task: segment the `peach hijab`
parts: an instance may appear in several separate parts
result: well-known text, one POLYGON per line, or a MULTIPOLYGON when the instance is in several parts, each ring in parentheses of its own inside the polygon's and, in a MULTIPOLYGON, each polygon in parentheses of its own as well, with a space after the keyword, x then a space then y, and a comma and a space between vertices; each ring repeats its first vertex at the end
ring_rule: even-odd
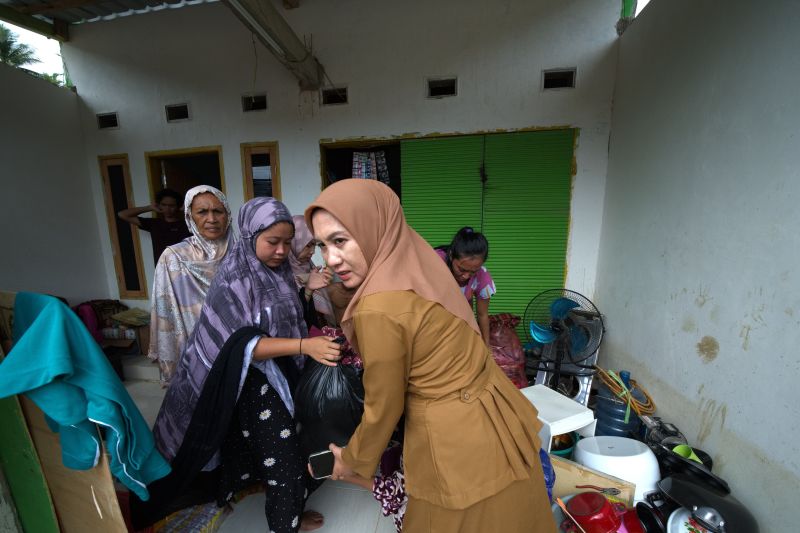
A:
POLYGON ((455 316, 465 321, 476 333, 480 334, 473 312, 445 264, 430 245, 414 230, 406 222, 398 197, 389 187, 378 181, 363 179, 345 179, 327 187, 305 211, 306 222, 313 232, 311 217, 315 209, 324 209, 337 218, 359 244, 369 267, 365 280, 357 290, 343 316, 342 327, 350 343, 357 345, 352 320, 353 314, 361 298, 375 293, 399 290, 411 290, 424 299, 440 304, 455 316))

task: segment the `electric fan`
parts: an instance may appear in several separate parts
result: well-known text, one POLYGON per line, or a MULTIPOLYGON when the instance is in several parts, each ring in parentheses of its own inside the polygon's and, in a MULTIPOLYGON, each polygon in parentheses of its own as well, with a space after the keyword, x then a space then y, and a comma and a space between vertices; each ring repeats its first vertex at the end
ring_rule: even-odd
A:
POLYGON ((549 289, 540 293, 530 301, 524 313, 523 324, 527 338, 525 349, 536 373, 535 384, 544 384, 558 391, 587 406, 597 352, 603 337, 604 327, 601 313, 589 299, 579 293, 566 289, 549 289), (569 378, 568 382, 562 382, 564 377, 569 378), (578 385, 576 394, 574 383, 578 385))

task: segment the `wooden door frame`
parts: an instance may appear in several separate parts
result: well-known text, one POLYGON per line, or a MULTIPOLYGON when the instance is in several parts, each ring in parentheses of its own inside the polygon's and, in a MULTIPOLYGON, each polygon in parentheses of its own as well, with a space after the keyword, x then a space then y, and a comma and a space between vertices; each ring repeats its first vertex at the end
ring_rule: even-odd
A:
POLYGON ((264 141, 262 142, 249 142, 240 144, 240 148, 243 182, 243 200, 246 202, 254 198, 253 180, 252 169, 248 156, 255 154, 265 153, 269 154, 271 171, 272 193, 273 197, 278 200, 282 200, 280 177, 279 156, 279 143, 276 141, 264 141))
POLYGON ((144 270, 138 228, 131 227, 136 266, 140 289, 136 291, 128 290, 124 277, 124 271, 117 233, 118 223, 127 223, 119 219, 114 209, 108 177, 108 169, 110 165, 118 164, 122 166, 128 208, 134 207, 132 186, 129 167, 129 159, 127 154, 98 155, 99 166, 109 231, 111 242, 120 299, 149 299, 144 270))

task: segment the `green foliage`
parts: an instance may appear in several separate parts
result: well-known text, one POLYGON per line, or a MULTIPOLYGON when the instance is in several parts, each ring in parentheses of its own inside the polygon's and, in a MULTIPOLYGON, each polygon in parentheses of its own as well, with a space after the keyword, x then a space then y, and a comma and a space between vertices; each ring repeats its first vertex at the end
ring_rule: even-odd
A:
POLYGON ((57 86, 64 86, 65 82, 62 80, 63 74, 56 73, 48 74, 43 73, 38 75, 39 77, 52 83, 57 86))
POLYGON ((3 25, 0 25, 0 62, 16 67, 27 65, 40 62, 31 46, 17 42, 17 35, 3 25))

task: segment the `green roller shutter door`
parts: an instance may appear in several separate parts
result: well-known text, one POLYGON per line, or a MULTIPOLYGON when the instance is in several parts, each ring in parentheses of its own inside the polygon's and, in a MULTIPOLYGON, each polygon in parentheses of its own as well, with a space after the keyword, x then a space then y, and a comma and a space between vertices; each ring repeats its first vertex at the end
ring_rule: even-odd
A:
POLYGON ((482 162, 483 136, 462 136, 431 139, 419 139, 403 141, 401 145, 401 168, 402 200, 405 215, 408 223, 433 246, 448 244, 457 230, 464 226, 480 227, 481 217, 481 193, 480 168, 482 162))
POLYGON ((490 256, 486 266, 494 278, 498 291, 491 301, 490 313, 509 312, 522 316, 529 301, 542 290, 564 286, 567 242, 568 238, 574 131, 570 130, 544 131, 489 135, 486 139, 486 172, 487 178, 484 201, 484 218, 483 231, 490 244, 490 256))
POLYGON ((510 312, 522 316, 530 299, 544 289, 564 286, 566 250, 568 236, 574 130, 566 129, 403 141, 401 149, 402 163, 402 202, 408 222, 432 245, 447 244, 460 227, 469 225, 484 233, 490 244, 490 256, 486 265, 495 280, 498 292, 491 302, 490 313, 510 312), (480 170, 485 164, 486 186, 482 188, 480 170))

